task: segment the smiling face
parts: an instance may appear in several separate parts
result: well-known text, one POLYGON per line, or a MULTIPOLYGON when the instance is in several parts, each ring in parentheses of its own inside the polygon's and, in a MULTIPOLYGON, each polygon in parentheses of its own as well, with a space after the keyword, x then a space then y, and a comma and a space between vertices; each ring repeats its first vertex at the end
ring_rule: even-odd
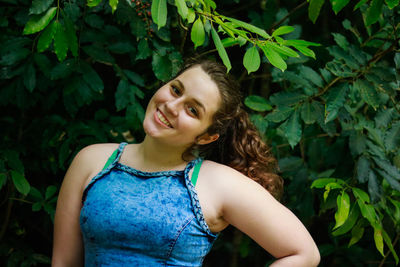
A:
POLYGON ((143 125, 145 131, 148 136, 162 140, 171 145, 183 147, 188 147, 194 143, 203 144, 216 140, 218 136, 211 136, 204 134, 212 122, 213 116, 219 108, 221 100, 220 94, 216 84, 198 65, 187 70, 173 80, 169 82, 158 90, 151 99, 148 105, 143 125))

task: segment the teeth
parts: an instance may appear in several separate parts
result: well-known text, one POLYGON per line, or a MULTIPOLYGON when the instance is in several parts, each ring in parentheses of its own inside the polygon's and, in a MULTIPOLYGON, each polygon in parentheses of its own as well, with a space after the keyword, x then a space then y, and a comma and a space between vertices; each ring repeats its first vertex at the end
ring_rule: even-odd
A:
POLYGON ((160 120, 162 122, 168 126, 169 127, 171 127, 171 125, 158 110, 157 112, 157 116, 160 120))

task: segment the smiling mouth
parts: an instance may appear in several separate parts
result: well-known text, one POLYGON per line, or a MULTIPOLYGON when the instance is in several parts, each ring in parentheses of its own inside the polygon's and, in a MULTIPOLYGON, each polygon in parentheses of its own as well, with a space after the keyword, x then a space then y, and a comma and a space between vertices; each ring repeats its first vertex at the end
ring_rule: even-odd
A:
POLYGON ((157 109, 156 114, 158 119, 164 124, 168 127, 171 128, 173 128, 171 124, 166 117, 162 114, 160 110, 157 109))

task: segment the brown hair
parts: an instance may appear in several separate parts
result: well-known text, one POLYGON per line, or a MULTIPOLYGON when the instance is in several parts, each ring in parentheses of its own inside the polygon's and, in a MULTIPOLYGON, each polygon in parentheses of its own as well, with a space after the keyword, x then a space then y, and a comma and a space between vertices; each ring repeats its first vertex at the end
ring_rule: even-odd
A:
POLYGON ((211 78, 216 84, 218 88, 222 99, 221 106, 214 116, 212 125, 208 128, 207 133, 212 134, 219 134, 219 138, 215 141, 206 145, 194 145, 186 150, 183 155, 183 159, 196 154, 203 158, 227 165, 242 173, 260 184, 270 192, 276 199, 280 199, 283 189, 283 181, 281 177, 275 173, 278 171, 277 161, 271 153, 269 148, 262 140, 256 128, 251 122, 247 113, 243 108, 239 84, 231 75, 227 73, 227 69, 221 64, 210 60, 190 61, 178 75, 191 67, 200 66, 211 78))

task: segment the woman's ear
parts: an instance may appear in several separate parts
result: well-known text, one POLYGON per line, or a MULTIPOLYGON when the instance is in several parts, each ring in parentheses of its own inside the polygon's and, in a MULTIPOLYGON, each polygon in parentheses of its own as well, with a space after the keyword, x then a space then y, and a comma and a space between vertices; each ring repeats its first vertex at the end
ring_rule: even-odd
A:
POLYGON ((198 145, 203 145, 211 143, 215 141, 219 138, 219 134, 216 134, 210 135, 207 133, 205 133, 197 138, 196 143, 198 145))

